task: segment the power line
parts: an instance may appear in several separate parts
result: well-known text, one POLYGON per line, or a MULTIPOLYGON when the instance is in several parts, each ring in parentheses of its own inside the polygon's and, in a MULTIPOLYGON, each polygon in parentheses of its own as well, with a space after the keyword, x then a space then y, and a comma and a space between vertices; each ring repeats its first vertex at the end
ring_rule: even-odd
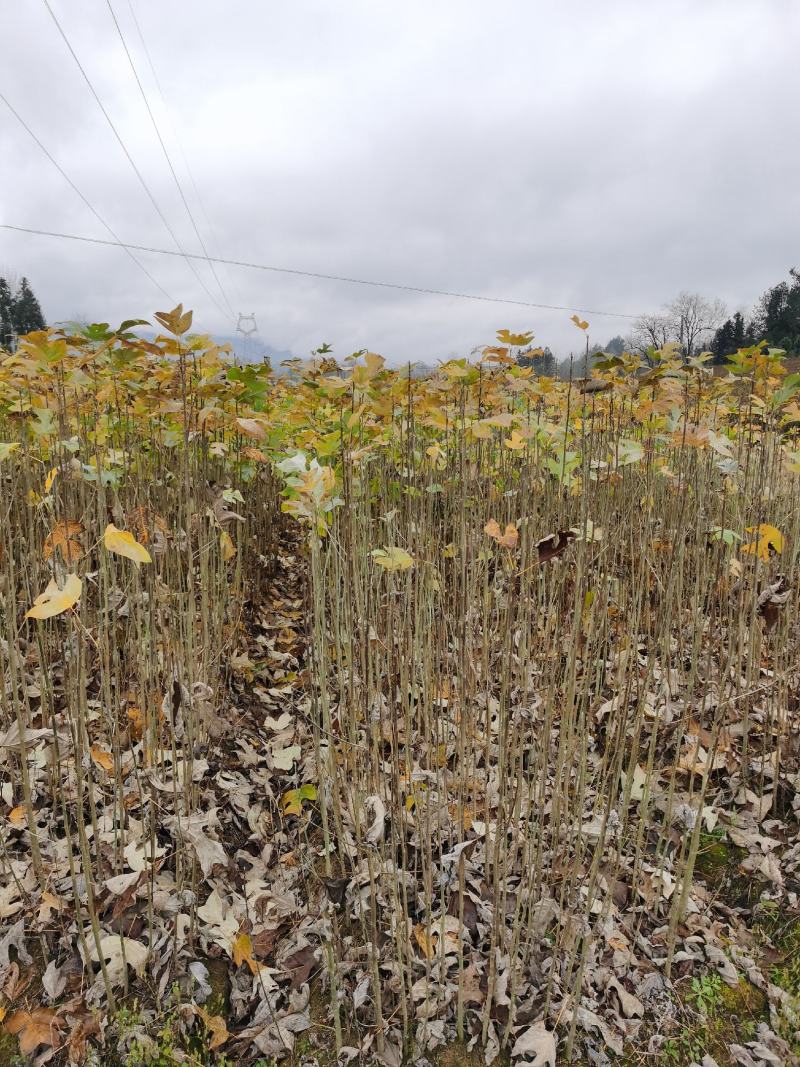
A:
POLYGON ((81 200, 85 204, 106 230, 123 249, 133 262, 174 306, 176 299, 167 292, 133 253, 121 240, 117 234, 101 215, 95 207, 53 156, 42 141, 5 96, 1 91, 0 98, 48 159, 81 200))
POLYGON ((209 298, 224 316, 225 313, 198 273, 194 264, 189 262, 189 255, 183 251, 180 242, 171 227, 115 125, 61 25, 48 0, 42 0, 67 48, 75 62, 96 102, 107 122, 144 190, 176 246, 180 250, 179 254, 185 258, 192 271, 209 298))
MULTIPOLYGON (((216 254, 220 247, 219 239, 195 178, 189 159, 180 135, 179 125, 174 121, 142 28, 138 19, 132 0, 127 0, 127 5, 164 111, 189 179, 203 218, 212 238, 214 246, 213 250, 216 254)), ((235 277, 229 274, 227 280, 237 302, 241 304, 241 295, 235 277)))
MULTIPOLYGON (((152 124, 176 187, 203 252, 207 256, 208 252, 195 220, 157 123, 124 36, 110 0, 106 0, 110 13, 152 124)), ((229 309, 232 319, 236 318, 235 312, 222 286, 213 263, 209 261, 209 266, 225 303, 229 309)))
MULTIPOLYGON (((513 305, 542 310, 567 311, 597 316, 632 319, 640 318, 639 314, 593 309, 568 305, 560 305, 444 290, 375 280, 371 280, 269 265, 220 257, 212 257, 129 243, 124 243, 125 248, 175 257, 183 256, 203 261, 212 259, 215 263, 290 275, 430 295, 508 305, 513 305)), ((102 239, 14 225, 0 222, 0 228, 23 233, 101 245, 122 244, 102 239)))

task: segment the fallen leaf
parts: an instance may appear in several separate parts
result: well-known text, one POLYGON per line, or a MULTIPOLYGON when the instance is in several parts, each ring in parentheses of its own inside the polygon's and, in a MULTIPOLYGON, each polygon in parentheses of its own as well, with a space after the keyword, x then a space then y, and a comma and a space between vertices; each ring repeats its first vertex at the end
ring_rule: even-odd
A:
POLYGON ((307 945, 290 955, 284 960, 282 968, 290 976, 291 988, 297 990, 308 981, 312 971, 319 966, 314 949, 311 945, 307 945))
POLYGON ((530 1067, 556 1067, 556 1042, 554 1033, 547 1030, 543 1021, 539 1021, 526 1029, 516 1040, 511 1053, 514 1058, 524 1056, 529 1057, 533 1055, 533 1059, 528 1061, 530 1067))
POLYGON ((133 939, 117 935, 107 935, 100 940, 99 950, 93 939, 89 938, 90 957, 94 962, 99 963, 101 953, 105 963, 109 981, 113 984, 123 984, 127 967, 131 967, 137 974, 142 975, 150 951, 147 946, 133 939))
POLYGON ((20 1054, 31 1057, 40 1045, 46 1045, 54 1049, 60 1047, 62 1037, 60 1030, 63 1024, 54 1010, 40 1007, 29 1013, 24 1010, 16 1011, 3 1023, 7 1032, 19 1036, 20 1054))
POLYGON ((114 771, 114 762, 112 754, 107 750, 98 745, 92 745, 90 749, 90 755, 94 763, 108 772, 114 771))
POLYGON ((292 745, 274 752, 273 755, 273 762, 276 768, 286 771, 290 771, 296 760, 300 759, 301 753, 301 747, 298 745, 292 745))
POLYGON ((8 819, 15 827, 20 828, 26 824, 26 810, 25 805, 18 805, 9 812, 8 819))
POLYGON ((619 1000, 623 1014, 628 1018, 636 1017, 641 1018, 644 1013, 644 1007, 641 1001, 636 997, 628 992, 616 978, 612 977, 608 983, 608 988, 613 990, 619 1000))
POLYGON ((774 628, 778 621, 780 610, 787 602, 791 594, 791 588, 785 575, 779 575, 775 582, 769 584, 759 595, 757 603, 757 613, 763 617, 766 631, 770 631, 774 628))
POLYGON ((232 946, 232 956, 235 967, 240 967, 245 961, 253 974, 257 973, 258 967, 253 957, 253 947, 250 935, 244 932, 240 932, 234 940, 232 946))
POLYGON ((229 1034, 223 1017, 219 1015, 211 1015, 201 1006, 196 1006, 195 1009, 199 1015, 210 1036, 208 1045, 209 1049, 215 1049, 221 1047, 229 1038, 229 1034))
POLYGON ((282 800, 283 812, 284 816, 300 816, 302 812, 302 808, 304 801, 314 802, 317 798, 317 788, 312 784, 305 784, 299 788, 289 790, 283 794, 282 800))

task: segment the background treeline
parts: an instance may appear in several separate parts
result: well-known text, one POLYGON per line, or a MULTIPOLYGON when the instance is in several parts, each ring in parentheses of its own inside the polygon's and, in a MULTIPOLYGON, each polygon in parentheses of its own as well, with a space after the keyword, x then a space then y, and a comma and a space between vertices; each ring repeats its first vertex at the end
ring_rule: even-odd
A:
MULTIPOLYGON (((800 357, 800 270, 791 268, 789 278, 767 289, 749 314, 738 311, 728 317, 724 303, 718 300, 710 300, 697 293, 682 292, 659 313, 642 316, 636 320, 628 337, 615 336, 604 345, 597 343, 590 344, 582 351, 559 360, 548 346, 525 349, 518 356, 519 365, 534 367, 538 374, 563 377, 588 375, 596 358, 601 354, 620 354, 624 351, 636 353, 649 360, 651 352, 676 342, 687 359, 705 351, 712 351, 714 363, 722 363, 739 349, 764 340, 771 346, 785 350, 787 357, 800 357)), ((44 328, 46 322, 39 302, 25 276, 16 285, 0 275, 0 348, 13 351, 18 337, 31 331, 44 328)))
POLYGON ((741 348, 765 339, 770 346, 785 350, 788 356, 800 356, 800 271, 792 268, 789 281, 783 281, 767 290, 754 309, 751 317, 747 319, 739 312, 728 318, 715 331, 710 349, 714 354, 716 363, 724 361, 725 357, 741 348))
POLYGON ((741 348, 765 340, 770 347, 784 349, 788 357, 800 357, 800 271, 792 268, 787 281, 782 281, 766 290, 749 315, 738 310, 729 316, 723 301, 710 300, 697 293, 682 292, 658 313, 642 316, 634 322, 630 334, 611 338, 606 344, 591 343, 582 351, 559 360, 548 347, 527 349, 519 354, 517 362, 521 365, 534 367, 538 374, 569 378, 589 375, 596 359, 602 354, 620 355, 624 351, 635 353, 651 363, 653 352, 675 342, 686 359, 710 350, 714 363, 721 364, 741 348))
POLYGON ((22 277, 18 285, 11 283, 4 277, 0 276, 0 348, 14 351, 18 337, 35 330, 43 329, 46 324, 40 305, 26 277, 22 277))
POLYGON ((727 357, 740 349, 764 340, 771 347, 784 349, 788 357, 800 356, 800 271, 794 268, 789 271, 789 280, 780 282, 766 290, 749 315, 740 311, 729 316, 723 303, 718 300, 708 300, 699 294, 682 292, 658 314, 642 316, 635 322, 631 333, 625 340, 626 349, 646 357, 651 349, 660 349, 669 343, 677 343, 687 359, 706 351, 712 351, 715 363, 724 363, 727 357))

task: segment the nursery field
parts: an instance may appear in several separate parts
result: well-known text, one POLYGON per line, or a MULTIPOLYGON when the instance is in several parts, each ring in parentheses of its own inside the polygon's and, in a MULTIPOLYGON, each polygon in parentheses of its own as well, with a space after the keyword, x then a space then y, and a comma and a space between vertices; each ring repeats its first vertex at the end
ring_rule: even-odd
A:
POLYGON ((276 376, 266 365, 237 366, 177 309, 156 315, 157 337, 143 340, 134 322, 31 334, 0 361, 0 1063, 148 1065, 519 1064, 797 1064, 800 1017, 800 382, 765 345, 741 350, 722 375, 668 347, 646 364, 630 355, 601 359, 590 380, 556 381, 514 361, 531 336, 501 332, 485 346, 421 379, 369 352, 336 362, 325 347, 276 376))

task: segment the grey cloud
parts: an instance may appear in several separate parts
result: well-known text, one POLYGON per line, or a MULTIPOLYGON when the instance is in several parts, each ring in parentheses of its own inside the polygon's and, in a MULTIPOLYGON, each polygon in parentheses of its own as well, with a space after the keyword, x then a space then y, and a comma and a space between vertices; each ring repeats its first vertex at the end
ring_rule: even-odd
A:
MULTIPOLYGON (((682 288, 696 289, 736 306, 748 304, 794 264, 798 246, 800 147, 792 132, 800 75, 795 56, 800 8, 788 0, 754 5, 750 0, 534 3, 463 0, 274 4, 132 0, 170 109, 165 115, 125 0, 112 0, 205 239, 223 255, 297 268, 519 299, 633 312, 655 309, 682 288), (178 127, 218 240, 213 242, 185 173, 170 122, 178 127)), ((301 354, 324 339, 340 353, 367 346, 393 359, 436 359, 491 340, 497 327, 528 328, 562 355, 581 344, 567 314, 429 297, 219 267, 235 309, 256 312, 264 341, 301 354)), ((121 237, 138 243, 170 248, 170 240, 116 144, 41 2, 4 3, 0 31, 2 88, 121 237)), ((165 300, 119 251, 0 232, 0 263, 29 276, 51 320, 79 313, 110 319, 151 312, 165 300)), ((104 3, 97 0, 50 0, 184 247, 198 251, 104 3)), ((3 221, 105 237, 104 231, 4 109, 0 108, 3 221)), ((184 262, 142 253, 140 257, 167 290, 195 309, 199 328, 228 333, 231 325, 207 297, 184 262)), ((591 317, 591 336, 601 341, 627 328, 624 319, 591 317)), ((209 270, 199 269, 217 297, 209 270)))

